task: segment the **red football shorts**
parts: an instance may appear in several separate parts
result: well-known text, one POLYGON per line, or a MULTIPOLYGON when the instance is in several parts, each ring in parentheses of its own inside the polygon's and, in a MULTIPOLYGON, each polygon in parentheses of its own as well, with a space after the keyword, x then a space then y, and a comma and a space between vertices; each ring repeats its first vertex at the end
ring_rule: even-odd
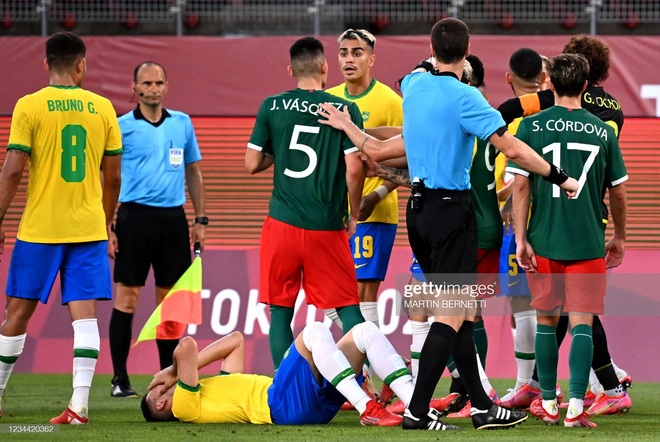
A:
POLYGON ((478 248, 477 261, 477 280, 479 284, 493 287, 494 291, 493 293, 487 292, 476 297, 476 299, 485 299, 490 297, 500 295, 499 267, 500 255, 500 249, 486 249, 478 248), (479 275, 484 275, 484 277, 480 277, 479 275))
POLYGON ((302 284, 305 291, 307 303, 321 309, 327 309, 359 304, 356 274, 347 236, 344 230, 331 231, 302 229, 268 217, 263 226, 260 250, 260 302, 277 306, 294 308, 302 284))
POLYGON ((550 311, 563 305, 563 312, 588 313, 599 315, 604 313, 604 302, 606 291, 606 271, 605 260, 601 258, 577 261, 559 261, 537 256, 538 273, 527 272, 528 283, 533 299, 531 306, 541 311, 550 311))

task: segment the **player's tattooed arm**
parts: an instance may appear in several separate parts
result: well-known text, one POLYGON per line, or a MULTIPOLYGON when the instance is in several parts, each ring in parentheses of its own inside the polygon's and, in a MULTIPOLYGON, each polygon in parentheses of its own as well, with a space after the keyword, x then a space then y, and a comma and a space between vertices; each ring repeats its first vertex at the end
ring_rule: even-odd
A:
POLYGON ((385 166, 379 164, 377 170, 377 176, 387 181, 392 182, 396 184, 410 188, 411 187, 411 183, 409 171, 406 169, 401 169, 385 166))

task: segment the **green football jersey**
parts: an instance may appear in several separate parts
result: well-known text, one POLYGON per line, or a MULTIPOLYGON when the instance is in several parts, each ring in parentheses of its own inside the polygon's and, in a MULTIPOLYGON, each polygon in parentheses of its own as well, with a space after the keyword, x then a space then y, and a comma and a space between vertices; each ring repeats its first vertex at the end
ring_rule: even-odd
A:
POLYGON ((341 111, 347 105, 352 121, 362 129, 362 116, 357 106, 353 103, 320 90, 295 89, 267 98, 260 107, 248 147, 274 156, 274 185, 269 208, 269 215, 275 219, 297 227, 314 230, 340 230, 344 228, 343 218, 346 213, 347 192, 345 156, 359 151, 344 132, 319 123, 318 108, 321 103, 331 103, 341 111))
MULTIPOLYGON (((538 255, 555 260, 583 260, 605 257, 601 207, 603 185, 613 187, 627 180, 627 174, 614 129, 584 109, 571 110, 560 106, 554 106, 535 115, 523 119, 517 132, 516 137, 527 143, 548 161, 566 170, 567 174, 579 181, 579 189, 575 198, 569 200, 559 186, 553 185, 536 175, 532 176, 531 213, 528 229, 528 239, 538 255)), ((525 175, 530 175, 511 162, 507 170, 525 175)))
POLYGON ((495 159, 498 153, 496 149, 490 142, 477 138, 470 174, 471 192, 476 214, 477 222, 478 247, 482 249, 495 249, 501 247, 502 239, 502 223, 497 196, 495 178, 495 159))

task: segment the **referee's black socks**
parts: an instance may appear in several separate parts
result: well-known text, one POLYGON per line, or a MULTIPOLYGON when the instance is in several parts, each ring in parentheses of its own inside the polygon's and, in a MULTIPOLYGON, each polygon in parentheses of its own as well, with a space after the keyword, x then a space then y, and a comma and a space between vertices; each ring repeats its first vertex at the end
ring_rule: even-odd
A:
POLYGON ((132 326, 133 314, 124 312, 113 308, 110 321, 109 327, 110 345, 111 357, 113 365, 114 376, 119 378, 124 382, 128 382, 127 363, 127 359, 129 354, 132 336, 132 326))
POLYGON ((482 410, 486 410, 491 407, 492 402, 487 393, 484 391, 478 371, 476 350, 474 338, 473 321, 464 321, 456 336, 455 342, 453 347, 452 356, 460 375, 460 377, 470 398, 472 407, 482 410))
POLYGON ((421 418, 427 416, 429 409, 429 405, 438 382, 446 366, 457 336, 456 331, 448 325, 438 322, 434 322, 431 326, 427 337, 420 353, 419 368, 418 375, 413 395, 410 403, 408 407, 409 411, 416 417, 421 418))

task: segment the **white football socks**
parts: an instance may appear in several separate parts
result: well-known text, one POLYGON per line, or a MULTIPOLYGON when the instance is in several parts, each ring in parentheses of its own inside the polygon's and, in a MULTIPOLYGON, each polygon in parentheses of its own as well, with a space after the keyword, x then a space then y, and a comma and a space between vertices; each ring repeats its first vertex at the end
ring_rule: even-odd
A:
POLYGON ((374 323, 366 322, 357 325, 352 329, 353 339, 358 350, 366 355, 376 376, 383 380, 407 406, 409 403, 414 390, 414 384, 406 366, 404 361, 391 344, 374 323))
POLYGON ((583 399, 571 398, 569 400, 569 404, 566 417, 569 418, 574 418, 582 414, 583 410, 583 399))
POLYGON ((0 335, 0 400, 1 398, 16 361, 21 354, 23 350, 26 338, 26 334, 15 336, 8 336, 0 335))
POLYGON ((331 333, 322 323, 313 323, 306 326, 302 335, 305 346, 312 354, 312 358, 321 375, 333 385, 356 409, 361 414, 366 410, 366 406, 370 399, 356 381, 354 372, 349 362, 343 353, 339 349, 334 341, 331 333))
POLYGON ((365 320, 365 321, 374 323, 379 328, 378 304, 377 302, 362 302, 362 300, 359 304, 361 312, 365 320))
POLYGON ((513 314, 516 325, 516 331, 514 343, 514 347, 517 367, 517 377, 514 389, 518 389, 529 383, 532 376, 535 364, 535 340, 537 319, 535 311, 524 311, 513 314))
POLYGON ((82 417, 87 417, 89 395, 100 348, 100 338, 98 329, 97 318, 72 321, 74 332, 73 384, 73 393, 69 405, 70 409, 82 417))
POLYGON ((410 349, 411 350, 410 367, 411 375, 412 373, 413 382, 416 380, 419 368, 419 360, 421 351, 430 329, 429 321, 420 322, 411 320, 410 322, 411 326, 412 338, 410 349))
POLYGON ((326 316, 327 317, 333 321, 339 328, 339 329, 343 330, 343 324, 341 320, 338 315, 337 310, 333 308, 329 309, 324 309, 323 311, 326 316))

